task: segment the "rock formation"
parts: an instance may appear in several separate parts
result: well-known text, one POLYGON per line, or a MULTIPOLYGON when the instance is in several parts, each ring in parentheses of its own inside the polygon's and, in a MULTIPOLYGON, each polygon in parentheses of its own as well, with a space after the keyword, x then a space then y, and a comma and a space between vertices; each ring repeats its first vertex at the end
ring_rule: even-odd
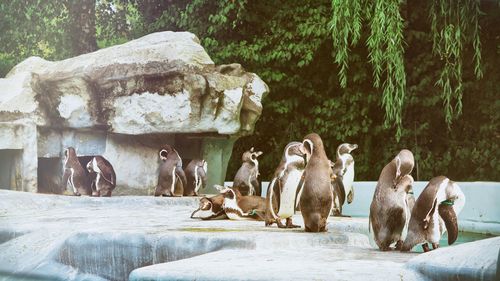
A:
POLYGON ((251 133, 262 110, 261 100, 268 91, 267 85, 255 74, 246 72, 239 64, 233 64, 216 66, 200 44, 196 36, 187 32, 166 32, 152 33, 130 42, 60 61, 52 62, 36 57, 30 57, 13 68, 4 79, 0 79, 0 133, 3 137, 0 141, 0 156, 9 154, 15 168, 8 171, 0 166, 0 173, 5 179, 0 184, 9 185, 10 189, 29 191, 37 191, 57 192, 57 181, 52 175, 59 169, 61 153, 66 146, 76 146, 79 156, 103 155, 114 165, 117 175, 117 194, 126 190, 134 194, 146 194, 155 188, 158 164, 157 149, 163 144, 168 143, 175 146, 183 158, 189 159, 202 157, 209 161, 209 186, 223 180, 234 141, 240 136, 251 133), (38 178, 54 178, 43 184, 38 178))

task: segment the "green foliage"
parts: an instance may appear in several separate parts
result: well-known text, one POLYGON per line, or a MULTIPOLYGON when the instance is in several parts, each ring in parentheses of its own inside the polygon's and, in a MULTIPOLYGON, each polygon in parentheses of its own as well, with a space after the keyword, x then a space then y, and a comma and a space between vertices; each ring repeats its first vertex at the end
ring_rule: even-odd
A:
POLYGON ((478 22, 479 12, 479 1, 464 0, 460 1, 450 1, 443 0, 432 2, 430 11, 431 23, 431 31, 433 35, 433 52, 439 56, 440 60, 444 61, 444 65, 438 80, 435 84, 442 88, 442 97, 444 102, 445 118, 448 125, 451 125, 452 121, 461 114, 462 110, 463 82, 463 53, 464 45, 468 43, 472 44, 474 53, 473 57, 475 65, 474 70, 477 79, 482 78, 481 61, 481 43, 479 35, 479 26, 478 22))
MULTIPOLYGON (((499 130, 500 93, 500 12, 498 7, 489 9, 479 17, 477 2, 460 0, 460 9, 449 9, 453 15, 445 25, 438 12, 434 21, 430 1, 362 0, 277 1, 141 0, 101 0, 96 2, 96 37, 100 48, 127 41, 152 32, 167 30, 194 32, 216 64, 240 63, 249 71, 255 72, 269 84, 271 92, 263 102, 264 108, 253 135, 239 139, 235 145, 227 176, 230 181, 239 167, 242 152, 252 146, 265 152, 260 161, 261 179, 269 180, 287 143, 314 131, 321 135, 329 157, 334 158, 336 146, 344 142, 358 143, 359 148, 353 152, 356 163, 356 180, 376 180, 382 168, 402 147, 412 150, 418 163, 413 177, 422 181, 441 174, 456 180, 500 180, 499 130), (449 102, 454 114, 452 126, 448 121, 446 98, 443 88, 448 78, 451 91, 449 102), (459 119, 456 113, 459 105, 463 111, 459 119), (401 137, 399 142, 394 141, 395 135, 401 137), (442 78, 442 86, 435 83, 442 78), (458 78, 461 85, 457 93, 458 78), (475 80, 483 74, 483 80, 475 80)), ((71 55, 66 25, 68 13, 61 0, 36 1, 32 3, 16 0, 0 4, 1 24, 0 74, 6 73, 11 66, 31 55, 40 55, 48 59, 60 59, 71 55)))
POLYGON ((2 15, 0 18, 0 42, 3 42, 0 46, 0 77, 3 77, 13 66, 29 56, 39 56, 49 59, 62 59, 70 55, 67 38, 65 34, 64 26, 67 22, 67 11, 62 4, 62 0, 37 0, 29 2, 18 0, 16 1, 0 1, 0 11, 2 15))

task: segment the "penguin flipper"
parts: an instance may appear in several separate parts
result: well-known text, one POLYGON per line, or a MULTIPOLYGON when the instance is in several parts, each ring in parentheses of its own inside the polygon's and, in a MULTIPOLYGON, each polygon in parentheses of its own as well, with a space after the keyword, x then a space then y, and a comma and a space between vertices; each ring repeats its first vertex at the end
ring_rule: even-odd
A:
POLYGON ((426 229, 428 228, 429 224, 430 221, 436 209, 437 203, 437 199, 434 199, 433 203, 431 208, 426 216, 423 221, 423 228, 426 229))
POLYGON ((100 160, 102 161, 96 161, 98 167, 101 172, 101 175, 105 181, 109 182, 110 184, 114 186, 116 183, 116 177, 112 167, 110 163, 102 157, 99 158, 101 158, 100 160))
POLYGON ((273 219, 278 219, 278 216, 276 215, 275 208, 275 203, 280 201, 275 201, 276 195, 277 195, 274 189, 275 189, 276 183, 279 180, 276 178, 277 177, 273 178, 268 187, 267 197, 266 198, 268 201, 269 211, 273 219))
POLYGON ((260 185, 257 179, 258 178, 253 178, 255 179, 252 179, 251 183, 256 193, 255 195, 260 196, 261 196, 261 192, 260 185))
POLYGON ((176 166, 175 171, 176 175, 180 180, 184 188, 185 187, 187 186, 187 179, 185 174, 182 168, 182 166, 176 166))
POLYGON ((300 198, 305 184, 305 172, 304 172, 300 181, 299 182, 298 186, 297 191, 295 202, 295 209, 297 209, 300 202, 300 198))

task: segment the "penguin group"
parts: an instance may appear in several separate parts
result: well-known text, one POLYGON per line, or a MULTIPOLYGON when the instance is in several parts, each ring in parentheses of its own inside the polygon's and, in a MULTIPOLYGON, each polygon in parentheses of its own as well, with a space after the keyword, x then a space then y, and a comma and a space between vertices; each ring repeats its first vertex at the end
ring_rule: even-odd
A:
MULTIPOLYGON (((280 162, 275 170, 264 197, 260 196, 258 161, 257 157, 263 153, 255 151, 253 147, 242 155, 242 164, 235 177, 232 187, 216 186, 220 194, 210 197, 201 197, 198 209, 191 214, 191 218, 198 218, 204 220, 220 219, 264 221, 266 227, 276 224, 278 228, 301 228, 293 223, 292 218, 296 211, 300 210, 306 232, 326 232, 329 216, 344 216, 341 209, 345 203, 351 204, 354 199, 354 159, 351 152, 359 147, 355 144, 343 143, 337 147, 335 162, 328 159, 321 137, 314 132, 305 136, 302 141, 292 141, 285 146, 280 162)), ((413 194, 414 179, 411 175, 414 165, 414 156, 410 150, 403 149, 381 170, 370 207, 369 222, 369 231, 373 233, 374 240, 381 251, 393 250, 410 251, 419 243, 425 252, 434 249, 438 248, 441 236, 448 231, 448 245, 454 244, 458 234, 458 222, 457 217, 465 203, 465 196, 457 184, 446 177, 440 176, 432 178, 416 200, 413 194)))
MULTIPOLYGON (((332 161, 328 157, 321 137, 314 132, 305 136, 302 141, 292 141, 284 147, 281 159, 275 170, 264 198, 259 181, 259 159, 263 152, 251 148, 242 154, 242 163, 235 176, 231 187, 215 185, 219 193, 210 197, 204 196, 200 198, 198 209, 191 213, 191 217, 205 220, 222 219, 263 221, 266 227, 276 224, 278 228, 301 228, 293 223, 292 216, 300 209, 306 232, 327 232, 328 219, 332 216, 344 216, 341 209, 345 203, 351 204, 354 199, 354 158, 350 153, 359 147, 355 144, 343 143, 338 146, 335 152, 336 160, 332 161)), ((458 236, 458 224, 457 217, 465 203, 465 197, 458 184, 443 176, 432 178, 416 200, 413 194, 414 179, 411 175, 414 165, 414 156, 410 150, 403 149, 381 170, 370 207, 369 220, 369 231, 373 232, 373 239, 381 251, 393 250, 410 251, 416 244, 421 244, 424 251, 438 248, 441 236, 448 231, 448 245, 453 244, 458 236)), ((201 189, 206 188, 208 163, 203 159, 193 159, 183 169, 183 161, 176 149, 169 144, 165 144, 158 150, 158 156, 161 162, 159 167, 158 182, 153 196, 179 197, 184 196, 198 196, 201 189)), ((64 165, 63 184, 65 189, 69 184, 75 195, 102 196, 110 196, 116 185, 116 175, 111 163, 102 156, 78 157, 74 148, 69 146, 64 152, 64 165)))
POLYGON ((82 157, 77 156, 75 148, 69 147, 64 150, 63 180, 62 178, 63 190, 66 190, 67 186, 70 186, 74 195, 79 196, 83 195, 101 197, 111 197, 112 192, 116 186, 116 174, 110 162, 102 156, 82 157))
POLYGON ((327 231, 327 220, 331 215, 342 216, 342 206, 345 202, 352 203, 354 196, 353 182, 354 178, 354 159, 350 153, 357 148, 356 144, 344 143, 338 146, 335 161, 331 161, 326 154, 321 137, 314 132, 304 137, 302 141, 293 141, 285 146, 281 160, 276 169, 267 190, 265 197, 261 197, 261 188, 258 181, 259 171, 258 157, 262 155, 262 151, 255 151, 253 147, 242 154, 242 164, 235 176, 232 187, 216 186, 220 193, 212 197, 201 197, 198 209, 192 213, 190 217, 206 220, 215 219, 250 220, 257 220, 264 221, 266 227, 276 224, 280 228, 301 228, 293 223, 292 218, 296 211, 300 209, 304 222, 304 228, 306 232, 322 232, 327 231))

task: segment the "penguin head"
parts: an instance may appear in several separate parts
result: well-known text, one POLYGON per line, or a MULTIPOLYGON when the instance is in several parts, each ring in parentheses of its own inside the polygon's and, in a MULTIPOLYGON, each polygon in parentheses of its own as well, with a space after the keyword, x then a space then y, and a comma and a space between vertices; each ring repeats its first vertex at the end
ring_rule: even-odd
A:
POLYGON ((286 165, 288 165, 292 164, 301 166, 305 164, 305 153, 303 148, 302 147, 302 143, 298 142, 290 142, 285 148, 282 161, 286 163, 286 165))
POLYGON ((191 214, 191 218, 199 218, 204 219, 213 215, 212 208, 213 204, 210 198, 204 197, 203 196, 200 200, 199 204, 199 208, 196 210, 191 214))
POLYGON ((242 162, 248 162, 252 163, 257 164, 258 162, 257 158, 264 153, 261 151, 254 151, 254 147, 253 147, 249 150, 244 152, 242 156, 242 162))
POLYGON ((313 155, 319 151, 323 150, 323 143, 320 136, 318 134, 314 133, 309 133, 311 134, 306 135, 303 140, 302 145, 303 152, 306 154, 306 163, 309 162, 309 161, 312 156, 313 155))
POLYGON ((65 159, 69 159, 68 158, 76 156, 76 152, 75 148, 71 147, 69 147, 64 150, 64 155, 65 159))
POLYGON ((171 146, 167 144, 163 146, 162 146, 160 150, 159 151, 159 156, 162 161, 166 161, 169 156, 170 155, 175 152, 176 152, 174 148, 171 146))
POLYGON ((354 150, 358 148, 358 145, 356 144, 342 143, 344 144, 339 145, 337 149, 337 150, 338 155, 347 154, 345 153, 350 153, 354 150))
POLYGON ((93 158, 87 163, 86 168, 87 169, 89 173, 91 173, 95 172, 93 166, 93 164, 94 158, 93 158))
POLYGON ((406 193, 412 191, 412 186, 414 182, 414 180, 412 176, 410 175, 406 175, 402 177, 401 177, 395 186, 395 190, 402 191, 406 193))

